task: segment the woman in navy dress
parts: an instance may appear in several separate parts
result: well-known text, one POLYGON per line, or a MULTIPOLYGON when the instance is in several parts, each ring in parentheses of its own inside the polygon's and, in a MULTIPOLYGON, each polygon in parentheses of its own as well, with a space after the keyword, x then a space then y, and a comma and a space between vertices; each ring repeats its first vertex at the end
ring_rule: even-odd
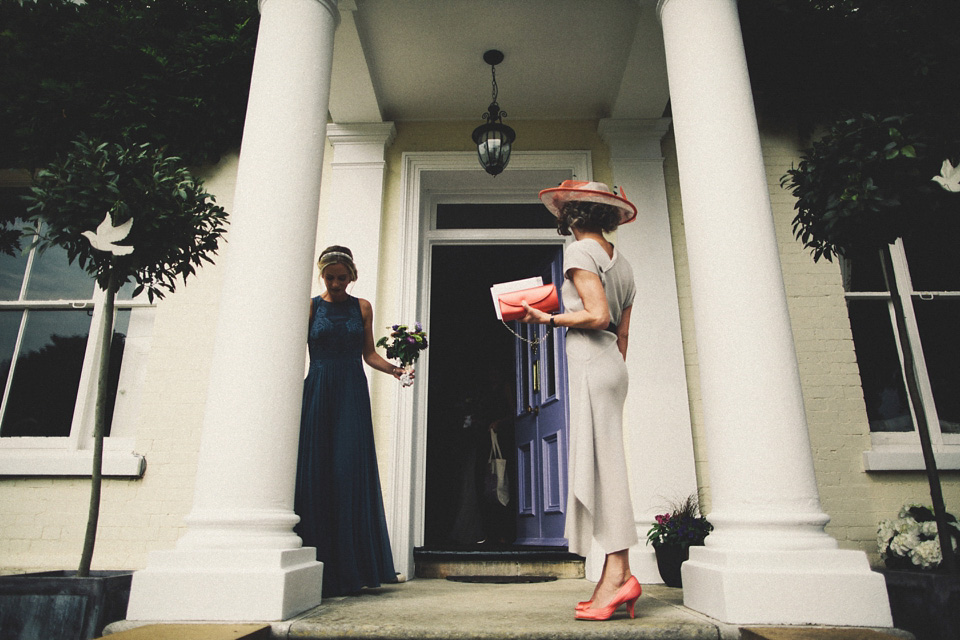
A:
POLYGON ((358 278, 351 250, 341 246, 330 246, 322 252, 318 264, 325 292, 311 300, 308 340, 310 365, 304 384, 294 510, 301 518, 295 529, 305 545, 316 547, 318 560, 324 563, 323 596, 347 595, 368 587, 397 582, 386 524, 373 436, 370 397, 361 359, 374 369, 390 374, 399 379, 404 370, 383 359, 375 350, 372 329, 372 307, 368 301, 348 295, 347 286, 358 278))

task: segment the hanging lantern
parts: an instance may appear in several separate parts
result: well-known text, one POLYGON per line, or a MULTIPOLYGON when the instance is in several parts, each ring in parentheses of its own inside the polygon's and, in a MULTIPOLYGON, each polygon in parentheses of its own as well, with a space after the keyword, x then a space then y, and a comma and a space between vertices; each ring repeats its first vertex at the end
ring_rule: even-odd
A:
POLYGON ((495 65, 501 63, 504 57, 503 53, 497 50, 490 50, 484 53, 483 58, 486 63, 491 65, 492 79, 492 100, 487 111, 482 116, 487 122, 474 130, 472 134, 473 141, 477 146, 479 160, 485 171, 491 175, 495 176, 501 173, 509 162, 512 144, 516 136, 515 131, 510 127, 502 123, 502 117, 507 116, 506 112, 501 110, 497 101, 498 95, 498 88, 495 75, 495 65))

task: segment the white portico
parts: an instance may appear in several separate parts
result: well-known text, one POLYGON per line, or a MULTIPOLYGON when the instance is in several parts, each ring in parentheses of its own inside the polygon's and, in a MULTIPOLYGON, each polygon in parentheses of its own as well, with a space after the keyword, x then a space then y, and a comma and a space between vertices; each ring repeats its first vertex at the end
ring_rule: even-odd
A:
MULTIPOLYGON (((683 568, 686 606, 730 623, 891 625, 882 578, 870 571, 864 552, 840 550, 823 528, 828 520, 820 506, 756 123, 734 0, 662 0, 658 5, 678 155, 711 486, 714 532, 683 568)), ((152 553, 147 568, 135 575, 128 617, 135 620, 280 620, 319 604, 322 567, 294 534, 293 487, 295 473, 306 316, 297 301, 308 298, 312 279, 324 140, 330 96, 334 33, 340 11, 335 0, 261 0, 262 18, 228 248, 223 258, 225 278, 193 507, 175 550, 152 553)), ((658 335, 640 356, 661 368, 653 379, 663 390, 632 390, 628 408, 654 429, 629 443, 637 526, 647 523, 667 487, 682 496, 696 488, 675 281, 646 282, 644 295, 654 307, 639 318, 635 336, 646 330, 658 335), (649 448, 669 439, 673 460, 658 468, 649 448)), ((659 141, 670 122, 657 117, 617 114, 601 123, 600 134, 608 147, 613 176, 650 216, 641 224, 623 229, 618 243, 644 256, 634 266, 673 274, 659 141)), ((382 249, 384 150, 394 132, 389 123, 335 126, 332 200, 346 207, 352 188, 364 191, 349 242, 362 243, 361 276, 371 284, 389 268, 382 249)), ((641 550, 636 569, 649 572, 650 550, 641 550)), ((652 2, 642 2, 641 20, 653 17, 652 2)), ((651 375, 633 364, 633 380, 651 375)), ((340 227, 326 220, 333 244, 340 227)), ((647 38, 630 50, 641 56, 647 38)), ((461 88, 448 85, 434 90, 456 92, 461 88)), ((636 85, 625 82, 621 95, 636 85)))

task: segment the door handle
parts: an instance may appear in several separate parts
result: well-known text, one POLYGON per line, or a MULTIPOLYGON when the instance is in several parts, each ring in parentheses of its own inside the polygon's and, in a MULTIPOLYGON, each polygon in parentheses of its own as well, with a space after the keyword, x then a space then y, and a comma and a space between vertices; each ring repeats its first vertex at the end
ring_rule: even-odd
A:
POLYGON ((540 408, 539 407, 533 407, 529 405, 526 408, 525 413, 527 414, 531 414, 538 417, 540 408))
POLYGON ((535 360, 533 364, 533 391, 538 394, 540 390, 540 371, 539 360, 535 360))

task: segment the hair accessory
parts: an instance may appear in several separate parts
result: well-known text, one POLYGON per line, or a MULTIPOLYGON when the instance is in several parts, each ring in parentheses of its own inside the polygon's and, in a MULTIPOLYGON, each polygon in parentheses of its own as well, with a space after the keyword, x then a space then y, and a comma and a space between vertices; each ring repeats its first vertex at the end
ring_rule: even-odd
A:
POLYGON ((637 215, 637 207, 626 199, 624 190, 620 187, 618 194, 616 186, 613 191, 605 183, 570 180, 565 180, 557 187, 542 190, 539 194, 540 200, 554 216, 558 216, 562 207, 566 202, 577 201, 595 202, 615 206, 620 211, 620 224, 625 224, 634 220, 637 215))
POLYGON ((353 263, 353 258, 348 254, 342 252, 336 251, 332 251, 326 253, 321 256, 320 261, 328 257, 338 257, 345 258, 353 263))

